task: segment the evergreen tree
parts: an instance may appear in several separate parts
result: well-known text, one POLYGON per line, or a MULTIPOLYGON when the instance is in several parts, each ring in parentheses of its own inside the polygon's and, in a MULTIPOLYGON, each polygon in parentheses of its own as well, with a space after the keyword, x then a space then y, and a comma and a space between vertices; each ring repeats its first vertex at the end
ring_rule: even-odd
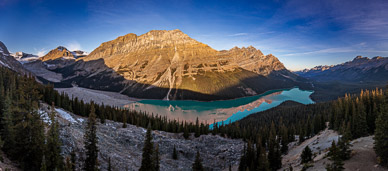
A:
POLYGON ((59 138, 59 124, 55 117, 54 105, 52 105, 51 109, 51 113, 49 114, 51 122, 50 129, 48 130, 48 134, 46 140, 46 155, 44 156, 47 156, 46 165, 48 170, 59 170, 62 166, 61 167, 62 163, 63 160, 60 154, 61 150, 60 148, 61 144, 59 138))
POLYGON ((111 163, 111 158, 109 156, 108 161, 108 171, 112 171, 112 169, 111 166, 112 168, 111 163))
POLYGON ((343 140, 345 139, 340 138, 337 144, 339 152, 339 158, 341 158, 341 160, 348 160, 350 157, 351 153, 350 146, 351 146, 349 142, 350 141, 343 140))
POLYGON ((4 140, 4 143, 3 150, 9 154, 13 155, 13 149, 15 145, 15 134, 13 121, 13 117, 11 111, 11 101, 9 95, 6 95, 5 100, 3 105, 3 109, 2 114, 3 112, 1 119, 2 130, 1 131, 1 135, 4 140))
POLYGON ((45 156, 43 156, 42 161, 42 162, 41 166, 40 171, 47 171, 46 163, 45 156))
POLYGON ((151 124, 148 125, 150 126, 148 126, 144 143, 144 145, 143 149, 141 166, 139 170, 140 171, 152 171, 154 170, 154 166, 152 160, 153 152, 153 148, 152 137, 151 124))
MULTIPOLYGON (((378 157, 378 160, 382 166, 388 166, 388 101, 386 101, 384 105, 381 106, 381 110, 378 114, 376 121, 376 127, 374 139, 375 140, 374 145, 374 149, 378 157)), ((388 94, 385 96, 388 97, 388 94)))
POLYGON ((94 171, 98 170, 98 153, 99 151, 97 146, 98 142, 98 139, 96 135, 97 134, 97 130, 96 123, 97 125, 95 110, 93 102, 90 108, 90 112, 86 129, 86 132, 84 137, 85 143, 86 154, 86 158, 84 168, 84 170, 89 171, 94 171))
POLYGON ((153 152, 153 157, 154 169, 155 171, 159 171, 160 169, 160 160, 159 147, 157 143, 155 145, 154 154, 153 152))
POLYGON ((306 146, 302 152, 301 157, 301 162, 302 164, 307 163, 311 161, 312 161, 312 152, 310 148, 308 147, 310 146, 306 146))
POLYGON ((70 155, 71 157, 70 156, 72 166, 71 164, 71 170, 74 171, 76 170, 76 160, 77 162, 76 155, 74 149, 73 149, 70 155))
POLYGON ((16 131, 15 141, 16 143, 14 147, 15 151, 14 157, 20 162, 23 169, 34 170, 38 170, 41 168, 45 145, 44 144, 45 139, 44 132, 44 125, 41 120, 40 116, 36 110, 25 113, 19 113, 18 123, 15 126, 15 133, 16 131))
POLYGON ((269 147, 268 153, 268 157, 269 165, 271 170, 277 170, 281 168, 281 153, 279 148, 279 144, 277 140, 276 139, 276 129, 273 121, 271 124, 270 132, 269 141, 268 149, 269 147))
POLYGON ((204 169, 202 165, 202 159, 201 159, 199 151, 197 149, 197 152, 195 160, 192 166, 192 170, 195 171, 203 171, 204 169))
POLYGON ((269 171, 269 165, 265 149, 260 143, 259 146, 258 151, 261 151, 259 152, 258 161, 258 165, 257 170, 260 171, 269 171))
POLYGON ((175 145, 174 144, 172 158, 175 160, 179 159, 178 158, 178 156, 175 145))
POLYGON ((126 128, 127 128, 127 116, 125 113, 123 116, 123 126, 121 127, 126 128))
POLYGON ((200 130, 198 116, 196 119, 195 132, 194 136, 197 137, 201 136, 200 135, 200 130))
POLYGON ((66 157, 65 168, 64 166, 64 171, 72 171, 73 169, 73 163, 71 161, 70 157, 66 157))
POLYGON ((340 152, 339 148, 336 145, 334 141, 333 140, 332 145, 329 150, 330 150, 328 154, 330 162, 331 160, 332 162, 331 164, 326 164, 326 169, 329 171, 340 171, 344 170, 343 165, 343 159, 342 161, 340 152))
POLYGON ((188 139, 190 135, 189 136, 189 131, 187 126, 185 123, 183 137, 186 139, 188 139))

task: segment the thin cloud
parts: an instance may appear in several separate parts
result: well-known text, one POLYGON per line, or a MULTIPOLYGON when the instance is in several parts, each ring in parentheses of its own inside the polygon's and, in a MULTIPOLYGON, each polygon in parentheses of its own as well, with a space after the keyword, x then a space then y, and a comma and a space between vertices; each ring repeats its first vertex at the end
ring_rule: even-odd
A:
POLYGON ((81 46, 77 41, 73 41, 73 42, 68 43, 66 46, 67 49, 71 51, 80 50, 81 50, 81 46))
POLYGON ((236 37, 234 36, 247 36, 249 34, 247 33, 238 33, 229 35, 228 36, 236 37))
POLYGON ((35 51, 37 56, 41 57, 45 55, 47 51, 45 48, 43 48, 39 50, 38 50, 34 48, 35 51))

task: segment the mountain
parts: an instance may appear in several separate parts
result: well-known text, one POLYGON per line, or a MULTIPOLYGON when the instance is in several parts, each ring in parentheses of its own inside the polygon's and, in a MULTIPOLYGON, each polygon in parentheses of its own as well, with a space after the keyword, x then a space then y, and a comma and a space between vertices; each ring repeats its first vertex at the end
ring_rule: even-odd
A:
POLYGON ((24 74, 28 73, 18 61, 11 56, 7 48, 4 44, 4 43, 0 41, 0 66, 6 67, 9 68, 14 71, 24 74))
POLYGON ((43 61, 54 60, 60 58, 64 58, 75 59, 76 57, 73 53, 66 48, 62 46, 58 46, 58 47, 52 50, 47 54, 39 59, 43 61))
MULTIPOLYGON (((133 97, 159 99, 178 99, 211 100, 229 99, 260 94, 268 90, 286 88, 297 86, 310 88, 302 78, 287 70, 281 62, 273 55, 265 55, 260 51, 251 46, 246 48, 233 48, 229 50, 218 51, 206 45, 191 38, 179 30, 154 30, 142 35, 128 34, 102 44, 88 55, 77 59, 75 63, 50 69, 52 71, 61 74, 63 78, 57 86, 66 87, 76 85, 87 88, 118 92, 133 97)), ((41 59, 46 63, 50 59, 57 59, 59 50, 55 49, 41 59)))
POLYGON ((358 56, 351 61, 349 61, 341 64, 329 66, 320 66, 304 70, 295 73, 303 77, 322 82, 332 81, 351 82, 383 82, 388 81, 388 57, 377 57, 371 58, 358 56))

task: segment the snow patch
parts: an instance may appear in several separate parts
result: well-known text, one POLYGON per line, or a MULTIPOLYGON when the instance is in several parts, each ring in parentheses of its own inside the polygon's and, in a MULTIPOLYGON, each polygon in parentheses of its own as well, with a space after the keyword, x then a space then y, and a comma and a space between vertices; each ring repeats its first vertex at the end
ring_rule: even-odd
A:
POLYGON ((43 110, 39 109, 38 112, 38 113, 41 117, 41 118, 43 121, 44 122, 48 124, 51 124, 51 120, 50 117, 49 117, 47 112, 43 110))
POLYGON ((0 60, 0 64, 11 69, 11 68, 8 64, 4 63, 0 60))
POLYGON ((76 123, 77 121, 67 112, 61 109, 55 108, 56 112, 64 119, 65 119, 70 122, 72 123, 76 123))

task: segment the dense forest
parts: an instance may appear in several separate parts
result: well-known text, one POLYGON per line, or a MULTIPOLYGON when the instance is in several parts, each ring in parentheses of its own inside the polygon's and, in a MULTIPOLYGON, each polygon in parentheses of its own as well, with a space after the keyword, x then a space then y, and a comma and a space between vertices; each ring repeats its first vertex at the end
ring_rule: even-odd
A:
POLYGON ((199 122, 191 123, 183 121, 171 120, 157 115, 134 111, 122 108, 85 102, 76 98, 61 94, 54 90, 53 85, 43 85, 35 81, 34 76, 20 75, 6 68, 0 68, 0 144, 4 153, 13 160, 18 162, 22 168, 28 168, 32 170, 52 169, 65 170, 72 166, 70 159, 60 156, 60 146, 58 128, 54 115, 54 110, 50 116, 53 124, 48 125, 43 122, 38 111, 41 102, 54 105, 84 117, 89 117, 88 130, 89 134, 84 138, 89 142, 85 148, 89 151, 91 158, 88 163, 94 166, 95 152, 98 141, 95 137, 95 128, 96 122, 104 123, 106 119, 124 123, 123 127, 130 124, 154 130, 158 130, 182 134, 185 138, 189 138, 192 134, 196 137, 210 133, 231 138, 243 138, 247 143, 240 162, 239 170, 276 170, 282 166, 281 155, 287 153, 288 143, 296 140, 300 142, 315 135, 327 127, 325 123, 329 122, 329 128, 336 130, 346 137, 346 141, 360 137, 375 134, 376 150, 380 162, 385 166, 388 162, 387 150, 388 145, 386 132, 388 131, 388 91, 384 94, 382 90, 363 91, 358 95, 348 95, 335 101, 306 105, 296 104, 288 102, 279 107, 255 114, 234 123, 217 125, 211 130, 209 126, 199 122))

